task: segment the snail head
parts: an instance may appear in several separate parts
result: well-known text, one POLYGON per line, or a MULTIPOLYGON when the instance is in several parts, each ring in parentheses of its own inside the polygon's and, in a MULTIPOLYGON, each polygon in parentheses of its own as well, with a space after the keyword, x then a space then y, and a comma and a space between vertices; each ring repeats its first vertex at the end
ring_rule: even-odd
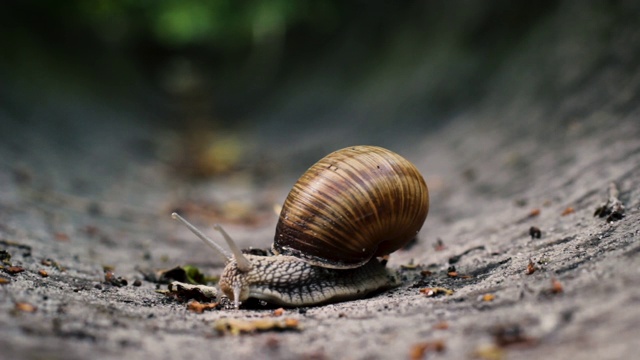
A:
POLYGON ((220 285, 224 293, 233 295, 234 304, 236 309, 239 307, 241 298, 246 297, 245 291, 246 286, 243 286, 243 274, 248 274, 252 267, 252 264, 225 230, 218 224, 213 225, 214 229, 221 233, 231 251, 231 254, 218 244, 177 213, 173 212, 171 215, 173 219, 177 220, 183 224, 200 239, 217 253, 222 256, 227 264, 227 268, 232 270, 235 275, 231 276, 222 276, 220 285))

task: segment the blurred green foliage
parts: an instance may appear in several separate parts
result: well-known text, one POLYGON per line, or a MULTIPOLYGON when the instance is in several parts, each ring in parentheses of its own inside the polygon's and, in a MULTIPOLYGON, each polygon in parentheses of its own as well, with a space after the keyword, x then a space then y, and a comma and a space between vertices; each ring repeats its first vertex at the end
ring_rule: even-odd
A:
POLYGON ((162 112, 176 111, 175 119, 221 119, 233 123, 269 108, 282 109, 298 101, 305 110, 287 115, 293 119, 311 118, 308 113, 326 113, 325 118, 334 118, 330 109, 351 108, 370 124, 377 118, 384 125, 393 117, 372 110, 372 105, 393 107, 395 113, 407 112, 417 119, 458 109, 461 104, 469 104, 481 98, 494 73, 518 50, 518 43, 558 6, 556 1, 518 2, 495 0, 485 2, 412 0, 407 2, 372 0, 365 2, 346 2, 338 0, 235 0, 3 0, 0 6, 0 79, 35 93, 44 91, 94 94, 102 99, 121 98, 133 103, 168 103, 142 94, 153 92, 174 100, 162 112))
POLYGON ((307 1, 285 0, 262 1, 202 0, 96 0, 77 2, 70 15, 90 26, 98 33, 116 37, 127 37, 141 32, 149 34, 159 43, 169 47, 177 47, 199 43, 210 43, 220 46, 233 46, 251 43, 257 43, 275 37, 282 37, 288 28, 302 24, 329 31, 335 26, 339 12, 335 1, 307 1))
POLYGON ((356 8, 336 0, 318 1, 276 0, 269 1, 197 0, 6 0, 0 2, 0 54, 0 78, 4 70, 18 83, 33 89, 64 87, 69 91, 92 88, 111 87, 106 93, 118 93, 136 83, 150 83, 164 88, 168 78, 174 78, 174 68, 186 68, 191 77, 208 86, 215 80, 214 85, 228 93, 236 83, 244 92, 250 83, 265 87, 286 60, 287 50, 339 32, 356 8))

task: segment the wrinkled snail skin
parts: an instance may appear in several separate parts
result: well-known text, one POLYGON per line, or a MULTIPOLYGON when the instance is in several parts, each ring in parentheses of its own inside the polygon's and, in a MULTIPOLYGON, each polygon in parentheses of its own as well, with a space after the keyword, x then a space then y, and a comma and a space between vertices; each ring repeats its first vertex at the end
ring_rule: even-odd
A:
POLYGON ((372 293, 394 287, 399 286, 400 282, 396 274, 376 259, 370 261, 362 266, 352 269, 334 269, 311 265, 295 257, 282 255, 266 256, 245 255, 252 265, 251 270, 247 273, 239 272, 235 261, 231 261, 224 269, 219 285, 221 290, 231 299, 235 301, 234 289, 239 289, 237 302, 239 303, 251 298, 263 300, 275 305, 288 307, 311 306, 360 298, 372 293))

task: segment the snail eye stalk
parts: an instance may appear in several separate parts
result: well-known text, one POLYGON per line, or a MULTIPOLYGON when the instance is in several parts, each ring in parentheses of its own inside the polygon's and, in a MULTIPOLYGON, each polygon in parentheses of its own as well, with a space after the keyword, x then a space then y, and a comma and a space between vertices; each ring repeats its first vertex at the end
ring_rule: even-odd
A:
POLYGON ((237 264, 238 269, 242 272, 245 273, 249 271, 251 267, 251 263, 242 253, 240 249, 237 245, 223 228, 220 224, 215 224, 214 229, 220 232, 227 243, 229 247, 232 252, 237 264))
POLYGON ((247 258, 242 253, 237 245, 223 228, 219 224, 214 225, 214 229, 220 232, 227 243, 232 253, 232 255, 227 252, 224 248, 210 238, 181 216, 175 212, 171 214, 172 218, 179 221, 183 224, 206 244, 215 250, 216 252, 224 257, 225 261, 229 261, 232 257, 236 260, 238 269, 242 272, 247 272, 251 269, 251 264, 247 258))
POLYGON ((177 220, 187 227, 191 231, 200 239, 206 244, 216 251, 219 255, 223 256, 225 261, 228 261, 231 257, 231 255, 217 243, 207 236, 181 216, 175 212, 171 214, 173 219, 177 220))

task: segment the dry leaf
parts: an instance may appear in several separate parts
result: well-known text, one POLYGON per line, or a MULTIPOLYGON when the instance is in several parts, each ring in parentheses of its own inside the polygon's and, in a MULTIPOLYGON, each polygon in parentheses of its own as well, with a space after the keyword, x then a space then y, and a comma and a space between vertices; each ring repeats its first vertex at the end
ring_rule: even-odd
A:
POLYGON ((444 321, 440 321, 442 322, 436 323, 433 327, 433 329, 440 330, 446 330, 450 327, 449 326, 448 322, 444 321))
POLYGON ((156 272, 152 275, 158 283, 170 283, 171 281, 175 281, 183 283, 187 283, 195 285, 206 285, 211 279, 205 276, 197 267, 189 265, 182 266, 177 266, 173 268, 160 270, 156 272))
POLYGON ((70 240, 69 236, 66 233, 58 232, 54 234, 55 239, 58 241, 63 241, 65 242, 70 240))
POLYGON ((445 345, 444 341, 440 340, 433 341, 423 342, 413 345, 410 351, 409 358, 413 360, 418 360, 423 359, 428 352, 441 352, 445 350, 445 345))
POLYGON ((273 311, 273 315, 276 316, 282 316, 285 312, 286 311, 282 308, 278 308, 273 311))
POLYGON ((245 320, 225 318, 217 320, 214 324, 214 327, 218 332, 227 334, 238 335, 244 333, 249 333, 265 331, 271 331, 298 330, 300 329, 298 320, 290 318, 283 319, 265 318, 250 320, 245 320))
POLYGON ((201 285, 193 285, 175 281, 168 285, 168 291, 162 293, 170 296, 174 296, 180 300, 184 301, 192 299, 203 302, 207 302, 213 299, 213 300, 217 298, 218 292, 217 288, 211 286, 201 285))
POLYGON ((527 267, 526 274, 529 275, 533 274, 537 269, 537 268, 531 259, 530 259, 528 264, 527 267))
POLYGON ((204 312, 206 310, 213 310, 217 308, 218 308, 219 303, 201 303, 195 300, 192 300, 187 306, 187 310, 200 314, 204 312))
POLYGON ((10 266, 5 268, 4 267, 5 272, 6 272, 13 275, 16 274, 20 273, 25 271, 26 270, 22 267, 18 266, 10 266))
POLYGON ((496 297, 492 294, 488 293, 482 296, 482 301, 486 302, 490 302, 494 300, 495 298, 496 297))
POLYGON ((400 264, 401 268, 405 269, 409 269, 409 270, 413 269, 417 269, 420 265, 418 264, 414 264, 412 259, 408 264, 400 264))
POLYGON ((496 327, 492 332, 494 339, 495 345, 502 347, 514 346, 523 347, 527 347, 536 344, 536 340, 526 335, 523 328, 517 324, 512 324, 510 325, 501 325, 496 327))
POLYGON ((420 292, 424 294, 428 297, 434 297, 438 295, 451 295, 455 292, 454 291, 450 289, 439 287, 436 287, 432 288, 424 288, 419 290, 420 292))
POLYGON ((128 281, 125 279, 121 277, 117 277, 112 270, 105 270, 104 275, 105 283, 107 283, 117 287, 122 287, 127 285, 128 281))
POLYGON ((623 204, 619 199, 619 191, 615 183, 610 183, 608 191, 609 195, 609 199, 603 204, 598 207, 593 215, 602 218, 606 217, 606 222, 612 222, 616 221, 621 220, 625 217, 625 208, 623 204))
POLYGON ((36 311, 37 309, 38 308, 33 305, 25 302, 19 302, 15 303, 15 310, 25 312, 32 313, 36 311))
POLYGON ((575 212, 575 209, 572 207, 568 207, 560 214, 563 216, 565 216, 571 214, 575 212))
POLYGON ((4 250, 0 250, 0 262, 6 265, 10 266, 11 264, 11 255, 8 251, 4 250))
POLYGON ((45 266, 52 266, 56 268, 60 271, 65 271, 65 268, 60 265, 60 264, 53 260, 48 258, 44 259, 42 259, 40 263, 45 266))
POLYGON ((480 346, 473 352, 474 357, 479 358, 485 360, 501 360, 505 358, 505 351, 501 348, 492 344, 480 346))
POLYGON ((563 287, 561 283, 556 279, 554 278, 552 278, 552 285, 551 292, 555 294, 558 294, 563 292, 563 287))

